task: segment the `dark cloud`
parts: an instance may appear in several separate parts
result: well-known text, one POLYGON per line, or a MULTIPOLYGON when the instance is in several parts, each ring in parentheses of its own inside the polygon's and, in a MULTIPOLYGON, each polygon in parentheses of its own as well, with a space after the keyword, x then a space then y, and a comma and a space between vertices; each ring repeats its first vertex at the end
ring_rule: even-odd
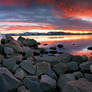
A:
MULTIPOLYGON (((39 23, 43 23, 45 25, 49 25, 48 27, 52 27, 56 29, 62 29, 69 30, 67 29, 76 30, 92 30, 92 22, 88 21, 84 21, 83 18, 91 17, 90 18, 91 20, 92 14, 92 0, 0 0, 0 21, 6 21, 27 22, 32 22, 36 24, 39 23)), ((39 25, 35 27, 38 28, 44 27, 40 25, 39 25)), ((0 24, 0 26, 4 27, 4 25, 0 24)), ((11 27, 9 25, 9 31, 11 27)), ((7 26, 6 23, 5 26, 7 26)), ((18 29, 20 27, 19 25, 18 29)), ((17 26, 13 27, 14 28, 17 26)), ((47 26, 45 27, 47 28, 47 26)), ((27 25, 26 26, 27 28, 27 25)), ((23 29, 23 26, 22 27, 23 29)), ((25 26, 24 27, 25 29, 25 26)))

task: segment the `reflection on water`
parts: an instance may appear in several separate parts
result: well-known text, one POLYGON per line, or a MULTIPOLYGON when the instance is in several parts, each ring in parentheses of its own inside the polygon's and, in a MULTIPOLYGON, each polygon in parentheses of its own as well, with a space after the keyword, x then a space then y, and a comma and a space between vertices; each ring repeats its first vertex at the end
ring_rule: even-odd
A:
MULTIPOLYGON (((40 46, 48 49, 49 47, 53 46, 57 46, 57 44, 63 44, 64 46, 64 48, 62 49, 57 49, 57 51, 59 51, 64 52, 62 51, 68 52, 74 55, 84 55, 91 56, 92 52, 92 51, 87 50, 88 45, 89 46, 92 46, 92 35, 66 35, 60 36, 62 35, 58 35, 56 36, 23 36, 26 38, 34 39, 41 43, 41 45, 40 46), (49 44, 46 46, 44 46, 44 44, 49 44)), ((15 39, 19 38, 17 37, 19 36, 14 36, 15 39)))

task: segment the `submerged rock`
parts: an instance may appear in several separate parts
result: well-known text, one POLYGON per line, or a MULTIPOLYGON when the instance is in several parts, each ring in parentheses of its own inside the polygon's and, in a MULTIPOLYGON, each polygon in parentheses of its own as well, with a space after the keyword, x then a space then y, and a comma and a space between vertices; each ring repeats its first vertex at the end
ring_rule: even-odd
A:
POLYGON ((89 47, 86 49, 91 50, 92 50, 92 47, 89 47))
POLYGON ((49 53, 54 54, 56 54, 58 52, 54 50, 53 51, 49 51, 49 53))
POLYGON ((58 44, 57 46, 58 48, 62 48, 65 47, 61 44, 58 44))
POLYGON ((51 47, 48 49, 56 50, 56 47, 51 47))

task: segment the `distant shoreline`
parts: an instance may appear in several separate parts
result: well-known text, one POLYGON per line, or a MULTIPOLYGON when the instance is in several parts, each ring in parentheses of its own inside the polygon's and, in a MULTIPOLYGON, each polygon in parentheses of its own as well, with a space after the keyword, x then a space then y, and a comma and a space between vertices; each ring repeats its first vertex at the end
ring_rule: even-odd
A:
POLYGON ((61 35, 59 36, 68 35, 92 35, 92 34, 66 34, 60 35, 62 34, 58 34, 54 35, 56 34, 52 35, 51 34, 49 35, 23 35, 11 34, 3 34, 1 35, 12 36, 54 36, 61 35))

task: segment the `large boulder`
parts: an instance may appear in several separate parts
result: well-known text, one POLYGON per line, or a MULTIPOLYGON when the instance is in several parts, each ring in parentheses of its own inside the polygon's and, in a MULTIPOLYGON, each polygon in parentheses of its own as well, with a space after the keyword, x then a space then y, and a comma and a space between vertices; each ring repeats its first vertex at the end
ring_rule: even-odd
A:
POLYGON ((15 78, 12 74, 13 73, 9 72, 9 70, 3 67, 1 68, 0 69, 0 92, 16 92, 18 85, 19 87, 20 81, 15 78))
POLYGON ((19 36, 17 40, 23 43, 23 41, 26 39, 24 37, 20 36, 19 36))
POLYGON ((36 67, 33 66, 32 62, 31 62, 27 60, 24 61, 20 64, 21 68, 22 68, 27 72, 30 74, 35 74, 36 72, 36 67))
POLYGON ((77 71, 79 69, 78 64, 77 62, 72 62, 74 61, 70 62, 67 64, 68 68, 68 71, 71 72, 77 71))
POLYGON ((85 61, 88 61, 88 57, 84 55, 83 57, 82 55, 82 59, 85 63, 85 61))
POLYGON ((75 78, 75 79, 79 79, 84 77, 82 73, 79 71, 75 72, 73 74, 75 78))
POLYGON ((51 78, 50 76, 46 75, 42 75, 41 78, 40 82, 42 82, 48 84, 54 88, 56 88, 56 80, 51 78))
POLYGON ((92 65, 90 65, 90 71, 92 74, 92 65))
POLYGON ((18 82, 17 81, 13 79, 9 76, 5 74, 0 74, 0 91, 3 92, 16 92, 16 90, 18 86, 18 82))
POLYGON ((62 62, 67 63, 71 61, 72 57, 73 56, 67 53, 65 53, 59 56, 49 56, 41 57, 37 56, 36 58, 38 62, 43 61, 49 62, 52 66, 60 62, 62 62))
POLYGON ((92 82, 92 74, 85 73, 84 75, 86 79, 90 82, 92 82))
POLYGON ((29 58, 33 56, 33 50, 30 48, 26 46, 23 47, 24 51, 24 57, 25 59, 29 58))
POLYGON ((25 86, 20 86, 17 90, 17 92, 30 92, 30 90, 28 88, 27 90, 25 86))
POLYGON ((16 70, 15 77, 21 80, 26 76, 26 73, 23 69, 19 68, 16 70))
POLYGON ((74 61, 78 63, 79 64, 83 62, 83 58, 81 56, 77 55, 72 57, 72 61, 74 61))
POLYGON ((37 75, 39 75, 46 74, 50 69, 50 64, 45 62, 41 62, 36 64, 37 70, 37 75))
POLYGON ((5 74, 17 81, 19 82, 20 81, 16 79, 13 75, 8 69, 4 67, 0 67, 0 74, 5 74))
POLYGON ((46 73, 46 74, 52 78, 56 80, 57 78, 57 76, 55 72, 51 69, 46 73))
POLYGON ((25 39, 23 42, 24 45, 27 46, 37 48, 38 46, 37 41, 33 39, 25 39))
POLYGON ((7 47, 5 45, 4 49, 4 53, 7 55, 11 55, 15 53, 14 52, 13 48, 7 47))
POLYGON ((12 40, 4 46, 9 47, 13 49, 15 53, 24 53, 23 47, 22 47, 21 43, 15 40, 12 40))
POLYGON ((16 64, 16 59, 12 58, 8 58, 10 59, 3 59, 2 62, 3 66, 7 67, 7 68, 13 72, 14 67, 18 64, 16 64))
POLYGON ((60 62, 62 63, 59 63, 55 65, 54 66, 53 68, 54 70, 58 75, 66 73, 68 71, 68 67, 67 64, 60 62))
POLYGON ((82 78, 82 79, 71 81, 67 82, 67 83, 63 88, 61 92, 92 92, 92 83, 87 81, 87 80, 82 78))
POLYGON ((41 90, 40 82, 36 80, 33 80, 30 76, 25 78, 24 78, 23 82, 24 86, 28 88, 30 91, 31 92, 43 92, 42 88, 41 90))
POLYGON ((90 72, 90 65, 92 65, 92 62, 88 61, 87 62, 83 62, 83 63, 79 65, 81 71, 84 72, 90 72))
MULTIPOLYGON (((66 75, 64 74, 65 75, 60 75, 60 76, 57 82, 57 87, 59 88, 60 92, 62 92, 63 87, 67 84, 68 80, 69 81, 75 80, 74 76, 71 74, 66 75)), ((70 92, 70 91, 69 90, 69 92, 70 92)))

